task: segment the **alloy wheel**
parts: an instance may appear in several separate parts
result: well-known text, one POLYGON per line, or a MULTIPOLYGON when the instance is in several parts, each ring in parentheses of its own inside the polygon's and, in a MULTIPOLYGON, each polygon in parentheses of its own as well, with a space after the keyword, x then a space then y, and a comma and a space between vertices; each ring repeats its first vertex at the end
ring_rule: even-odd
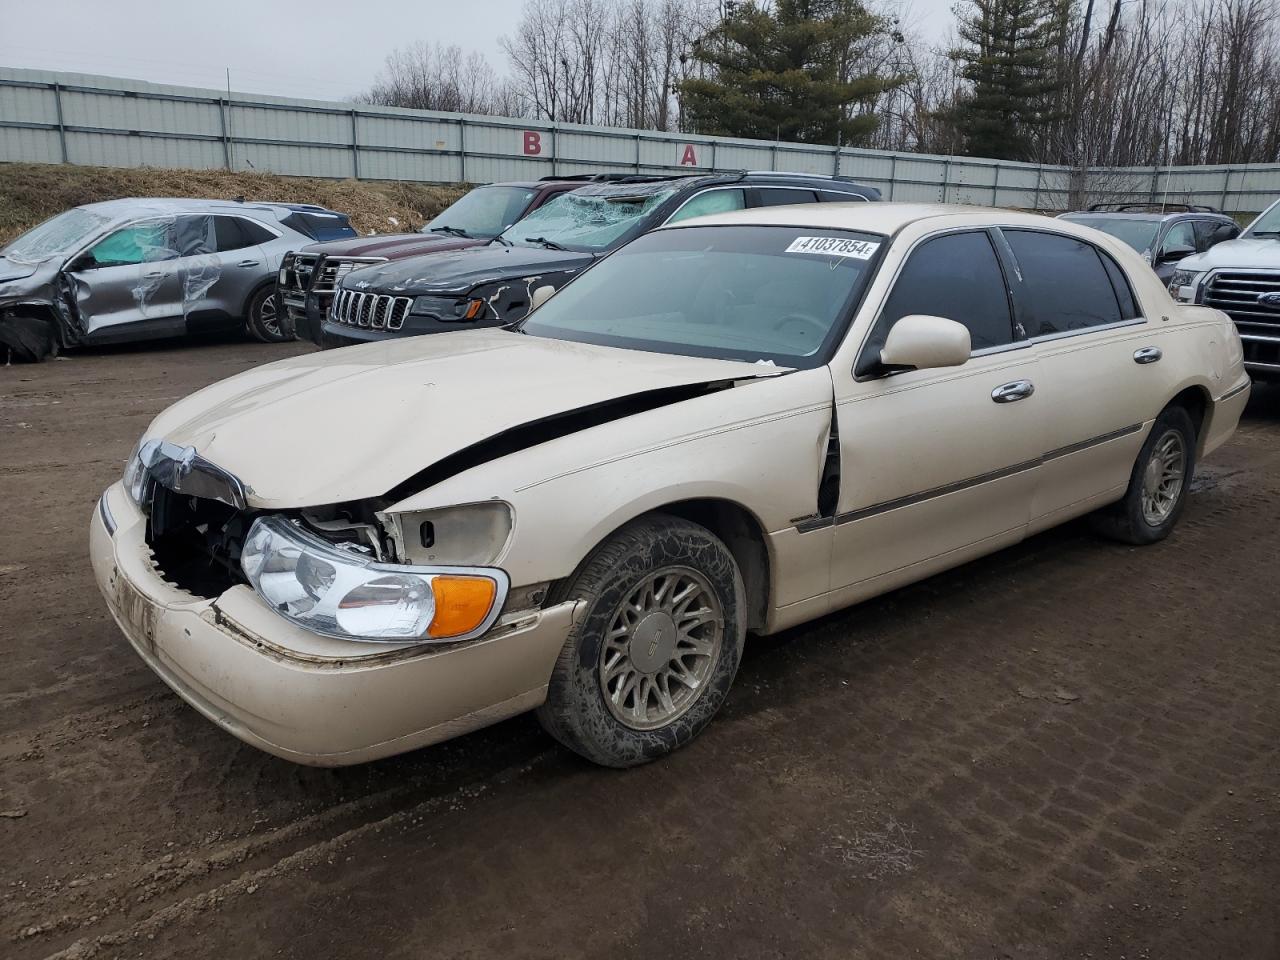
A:
POLYGON ((1144 472, 1141 505, 1144 519, 1149 526, 1157 527, 1166 522, 1176 507, 1181 495, 1184 483, 1187 456, 1185 442, 1180 431, 1169 429, 1162 435, 1154 446, 1144 472))
POLYGON ((695 703, 713 672, 724 636, 724 614, 718 595, 703 575, 688 567, 665 567, 645 577, 616 608, 605 637, 599 664, 599 680, 606 704, 614 718, 631 729, 648 730, 660 728, 680 717, 695 703))

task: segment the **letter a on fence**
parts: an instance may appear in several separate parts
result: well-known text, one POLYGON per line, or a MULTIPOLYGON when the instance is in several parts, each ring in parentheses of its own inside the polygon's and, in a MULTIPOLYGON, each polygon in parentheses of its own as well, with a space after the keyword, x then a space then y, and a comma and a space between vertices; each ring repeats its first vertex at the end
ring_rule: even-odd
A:
POLYGON ((680 161, 680 165, 698 166, 698 163, 694 147, 691 143, 684 146, 683 154, 680 161))

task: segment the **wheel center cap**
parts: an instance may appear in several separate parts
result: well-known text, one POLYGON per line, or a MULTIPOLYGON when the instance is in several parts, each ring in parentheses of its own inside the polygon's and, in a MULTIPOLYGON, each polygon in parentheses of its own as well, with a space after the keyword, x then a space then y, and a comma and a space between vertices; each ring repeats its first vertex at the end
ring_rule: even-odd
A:
POLYGON ((676 645, 676 626, 672 617, 666 612, 656 611, 644 617, 635 627, 628 648, 628 654, 634 666, 642 673, 655 673, 671 661, 676 645))

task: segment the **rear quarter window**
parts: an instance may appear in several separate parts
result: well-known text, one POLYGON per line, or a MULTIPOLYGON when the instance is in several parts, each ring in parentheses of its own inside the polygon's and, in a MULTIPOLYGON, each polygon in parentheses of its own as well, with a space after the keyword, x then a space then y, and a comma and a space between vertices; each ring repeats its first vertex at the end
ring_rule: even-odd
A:
POLYGON ((345 215, 334 213, 315 213, 295 211, 280 219, 282 223, 298 232, 319 242, 352 237, 357 235, 345 215))

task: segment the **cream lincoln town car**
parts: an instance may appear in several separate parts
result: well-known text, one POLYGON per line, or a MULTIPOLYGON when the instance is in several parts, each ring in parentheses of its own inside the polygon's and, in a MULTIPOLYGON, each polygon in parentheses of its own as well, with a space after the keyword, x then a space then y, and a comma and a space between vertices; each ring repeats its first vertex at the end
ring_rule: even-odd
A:
POLYGON ((105 492, 92 522, 91 561, 112 613, 142 659, 197 710, 246 742, 296 762, 340 766, 417 748, 534 708, 548 732, 599 764, 627 767, 690 742, 726 700, 747 635, 776 632, 999 549, 1075 516, 1092 513, 1101 532, 1135 545, 1165 538, 1182 513, 1195 463, 1231 436, 1251 389, 1232 321, 1216 309, 1175 304, 1145 262, 1119 240, 1063 221, 997 210, 884 204, 822 205, 745 210, 664 227, 623 247, 544 302, 520 325, 360 346, 271 363, 216 384, 170 407, 151 424, 120 481, 105 492))

